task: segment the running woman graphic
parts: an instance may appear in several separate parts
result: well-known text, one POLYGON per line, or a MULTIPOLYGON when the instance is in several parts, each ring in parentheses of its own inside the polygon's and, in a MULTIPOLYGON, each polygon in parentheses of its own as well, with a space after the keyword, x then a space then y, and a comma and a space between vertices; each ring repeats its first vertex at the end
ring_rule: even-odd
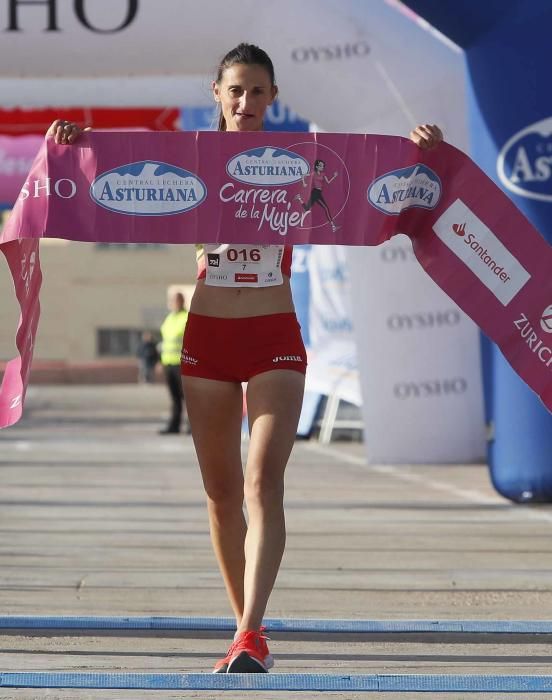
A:
MULTIPOLYGON (((316 202, 323 208, 334 233, 339 228, 335 223, 328 206, 323 196, 322 191, 323 183, 331 184, 338 175, 337 170, 329 180, 324 174, 326 164, 324 160, 320 159, 316 159, 314 163, 314 170, 312 174, 312 183, 313 187, 308 201, 305 204, 300 194, 295 195, 295 199, 300 202, 305 212, 310 211, 316 202)), ((302 181, 303 187, 307 187, 304 175, 302 181)))

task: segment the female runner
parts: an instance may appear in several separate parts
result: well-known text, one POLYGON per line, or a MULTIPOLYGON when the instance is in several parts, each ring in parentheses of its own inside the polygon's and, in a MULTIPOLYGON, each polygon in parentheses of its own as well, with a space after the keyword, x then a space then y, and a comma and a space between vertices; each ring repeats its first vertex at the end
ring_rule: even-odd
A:
MULTIPOLYGON (((294 443, 302 402, 307 359, 292 301, 290 282, 292 250, 290 246, 247 246, 241 245, 200 246, 198 261, 198 279, 184 336, 181 367, 190 424, 206 493, 212 542, 238 628, 226 656, 216 663, 214 672, 265 672, 273 665, 261 624, 277 575, 285 547, 284 472, 294 443), (242 382, 247 382, 247 406, 251 439, 244 471, 241 458, 242 382), (243 514, 244 499, 248 518, 243 514)), ((267 54, 256 46, 244 43, 227 53, 221 61, 212 89, 215 101, 220 105, 219 131, 262 131, 265 112, 277 96, 273 64, 267 54)), ((72 144, 82 131, 75 123, 56 119, 47 133, 58 143, 72 144)), ((410 137, 421 149, 433 148, 443 139, 438 126, 425 124, 411 132, 410 137)))

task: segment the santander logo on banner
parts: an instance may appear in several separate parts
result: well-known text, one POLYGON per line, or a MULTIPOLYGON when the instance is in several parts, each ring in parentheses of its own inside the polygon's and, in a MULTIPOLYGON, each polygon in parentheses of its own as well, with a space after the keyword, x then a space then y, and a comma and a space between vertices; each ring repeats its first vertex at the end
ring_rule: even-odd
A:
POLYGON ((198 176, 184 169, 167 163, 154 161, 141 161, 119 166, 96 177, 90 187, 90 197, 99 205, 113 212, 136 216, 164 216, 184 212, 196 207, 205 199, 207 191, 205 184, 198 176))
POLYGON ((552 202, 552 116, 533 124, 519 131, 510 138, 500 151, 497 162, 497 172, 502 183, 511 191, 517 194, 531 199, 552 202))
POLYGON ((504 306, 510 302, 530 278, 530 274, 495 235, 462 200, 457 199, 441 216, 434 224, 433 230, 443 243, 459 257, 504 306))

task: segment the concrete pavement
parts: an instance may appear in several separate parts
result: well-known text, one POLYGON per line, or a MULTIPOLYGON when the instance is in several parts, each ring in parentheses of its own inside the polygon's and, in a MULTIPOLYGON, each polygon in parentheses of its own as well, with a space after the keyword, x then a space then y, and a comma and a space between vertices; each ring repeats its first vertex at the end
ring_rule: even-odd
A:
MULTIPOLYGON (((108 615, 231 616, 210 546, 203 491, 190 436, 157 436, 169 405, 163 386, 42 386, 30 389, 25 415, 20 424, 0 433, 0 615, 108 615)), ((300 618, 536 620, 552 618, 552 507, 511 505, 492 490, 485 465, 365 466, 362 444, 339 442, 325 448, 314 442, 298 441, 286 475, 287 550, 266 617, 300 618)), ((271 646, 279 673, 333 673, 548 674, 552 670, 551 638, 396 634, 320 637, 274 634, 271 646)), ((228 634, 25 633, 1 634, 0 665, 1 671, 208 672, 228 645, 228 634)), ((207 691, 0 690, 0 698, 154 698, 222 697, 207 691)), ((428 698, 428 694, 327 694, 329 698, 428 698)), ((262 698, 312 697, 308 692, 294 693, 262 693, 262 698)), ((226 690, 221 696, 228 700, 244 696, 226 690)), ((448 693, 430 697, 467 697, 448 693)))

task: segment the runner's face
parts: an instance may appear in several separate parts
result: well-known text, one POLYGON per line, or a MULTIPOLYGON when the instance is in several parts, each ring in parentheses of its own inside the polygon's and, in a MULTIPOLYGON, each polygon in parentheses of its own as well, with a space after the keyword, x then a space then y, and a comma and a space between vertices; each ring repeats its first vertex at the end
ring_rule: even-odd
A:
POLYGON ((277 92, 277 88, 271 85, 270 75, 264 67, 260 65, 235 64, 225 70, 220 84, 213 82, 213 91, 215 100, 221 103, 222 112, 226 122, 227 131, 256 131, 262 129, 264 116, 267 108, 273 101, 277 92))

